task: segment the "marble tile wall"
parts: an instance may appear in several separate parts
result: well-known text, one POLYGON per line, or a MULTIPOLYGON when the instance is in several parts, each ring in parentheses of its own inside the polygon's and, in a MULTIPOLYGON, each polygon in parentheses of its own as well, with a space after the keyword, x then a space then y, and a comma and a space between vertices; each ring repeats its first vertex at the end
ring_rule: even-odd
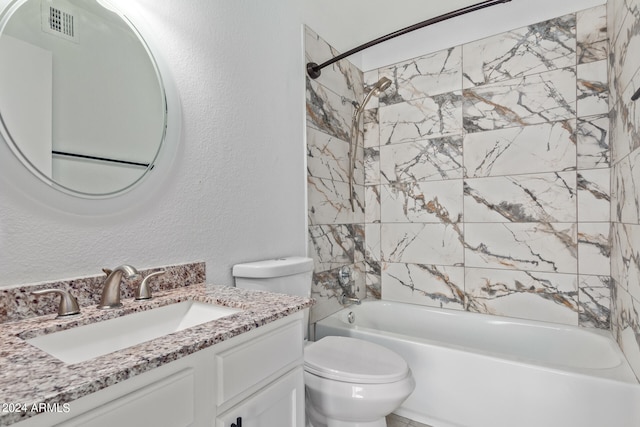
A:
POLYGON ((394 82, 365 116, 364 169, 365 235, 364 250, 367 287, 385 299, 477 312, 608 329, 611 322, 610 161, 608 108, 606 6, 600 6, 364 73, 365 88, 384 75, 394 82))
MULTIPOLYGON (((312 310, 312 322, 341 309, 336 297, 342 292, 336 282, 338 268, 347 265, 354 268, 359 295, 426 305, 608 329, 611 323, 610 168, 606 7, 601 6, 364 73, 344 60, 325 70, 317 80, 307 79, 307 113, 309 253, 316 260, 313 295, 319 302, 312 310), (356 157, 355 213, 349 206, 347 181, 349 134, 354 100, 361 101, 370 86, 383 76, 390 78, 394 85, 367 105, 362 128, 364 142, 356 157)), ((338 54, 311 29, 306 29, 306 60, 319 63, 338 54)))
MULTIPOLYGON (((317 302, 311 309, 311 322, 323 318, 341 308, 337 298, 344 292, 337 282, 338 272, 344 265, 351 269, 354 279, 353 283, 360 297, 365 298, 364 227, 366 195, 364 189, 364 152, 360 135, 354 174, 354 210, 349 201, 349 152, 352 116, 355 108, 353 102, 361 101, 364 95, 363 74, 358 68, 344 60, 322 70, 321 76, 314 80, 307 77, 306 83, 307 127, 307 159, 309 246, 308 254, 315 260, 312 296, 317 302)), ((339 54, 311 29, 305 28, 306 60, 321 63, 339 54)))
POLYGON ((612 225, 611 274, 613 283, 612 306, 612 329, 617 340, 638 377, 640 377, 640 256, 638 252, 640 245, 640 188, 638 188, 640 165, 640 104, 629 99, 640 86, 640 59, 638 55, 640 44, 640 0, 609 0, 607 4, 607 15, 610 46, 609 61, 609 85, 611 92, 609 103, 611 118, 611 161, 612 165, 611 182, 612 191, 611 214, 612 225))

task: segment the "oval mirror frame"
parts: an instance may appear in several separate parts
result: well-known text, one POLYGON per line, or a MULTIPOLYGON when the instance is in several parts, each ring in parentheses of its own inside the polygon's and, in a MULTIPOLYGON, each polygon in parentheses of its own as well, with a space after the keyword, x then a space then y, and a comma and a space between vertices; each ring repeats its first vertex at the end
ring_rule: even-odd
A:
MULTIPOLYGON (((155 66, 159 84, 163 91, 164 123, 163 136, 153 160, 139 178, 123 188, 111 192, 94 194, 75 190, 59 183, 44 174, 27 159, 13 142, 5 128, 0 133, 0 176, 11 189, 14 194, 19 194, 46 204, 59 210, 80 214, 110 214, 119 212, 130 207, 156 192, 168 177, 174 159, 177 153, 180 139, 181 115, 180 100, 168 66, 159 53, 158 45, 154 40, 153 33, 146 28, 142 11, 131 2, 125 2, 117 8, 105 0, 97 0, 121 18, 137 37, 155 66)), ((15 10, 26 2, 39 0, 0 0, 0 34, 15 10)))

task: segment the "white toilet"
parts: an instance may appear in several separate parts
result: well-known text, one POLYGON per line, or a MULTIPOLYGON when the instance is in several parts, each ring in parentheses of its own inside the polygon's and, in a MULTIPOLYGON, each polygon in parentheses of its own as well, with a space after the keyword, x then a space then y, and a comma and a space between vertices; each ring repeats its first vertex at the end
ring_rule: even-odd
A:
MULTIPOLYGON (((385 347, 363 340, 346 337, 328 336, 304 346, 304 377, 306 392, 306 410, 308 427, 387 427, 385 417, 399 407, 415 388, 415 383, 410 369, 402 357, 385 347)), ((233 270, 236 286, 240 288, 255 289, 309 297, 311 292, 313 263, 312 259, 300 257, 285 258, 235 265, 233 270)), ((308 322, 308 308, 304 316, 308 322)))

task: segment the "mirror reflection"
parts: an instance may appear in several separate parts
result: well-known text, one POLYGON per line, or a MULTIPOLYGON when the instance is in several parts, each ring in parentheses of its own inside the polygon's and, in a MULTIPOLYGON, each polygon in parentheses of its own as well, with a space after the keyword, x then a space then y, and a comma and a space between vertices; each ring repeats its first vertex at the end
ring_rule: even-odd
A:
POLYGON ((0 16, 0 131, 14 153, 31 171, 56 188, 73 194, 90 197, 115 195, 133 185, 152 169, 164 137, 166 126, 166 99, 157 66, 146 44, 131 23, 104 0, 21 0, 8 3, 0 16))

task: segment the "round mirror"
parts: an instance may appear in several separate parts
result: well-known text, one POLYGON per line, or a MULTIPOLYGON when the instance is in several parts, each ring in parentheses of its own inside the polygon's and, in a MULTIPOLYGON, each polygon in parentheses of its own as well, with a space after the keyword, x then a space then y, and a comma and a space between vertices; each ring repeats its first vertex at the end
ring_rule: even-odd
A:
POLYGON ((154 167, 167 133, 167 97, 157 62, 144 39, 128 19, 105 0, 7 0, 0 16, 0 133, 13 152, 29 170, 54 188, 83 198, 106 198, 121 194, 139 183, 154 167))

